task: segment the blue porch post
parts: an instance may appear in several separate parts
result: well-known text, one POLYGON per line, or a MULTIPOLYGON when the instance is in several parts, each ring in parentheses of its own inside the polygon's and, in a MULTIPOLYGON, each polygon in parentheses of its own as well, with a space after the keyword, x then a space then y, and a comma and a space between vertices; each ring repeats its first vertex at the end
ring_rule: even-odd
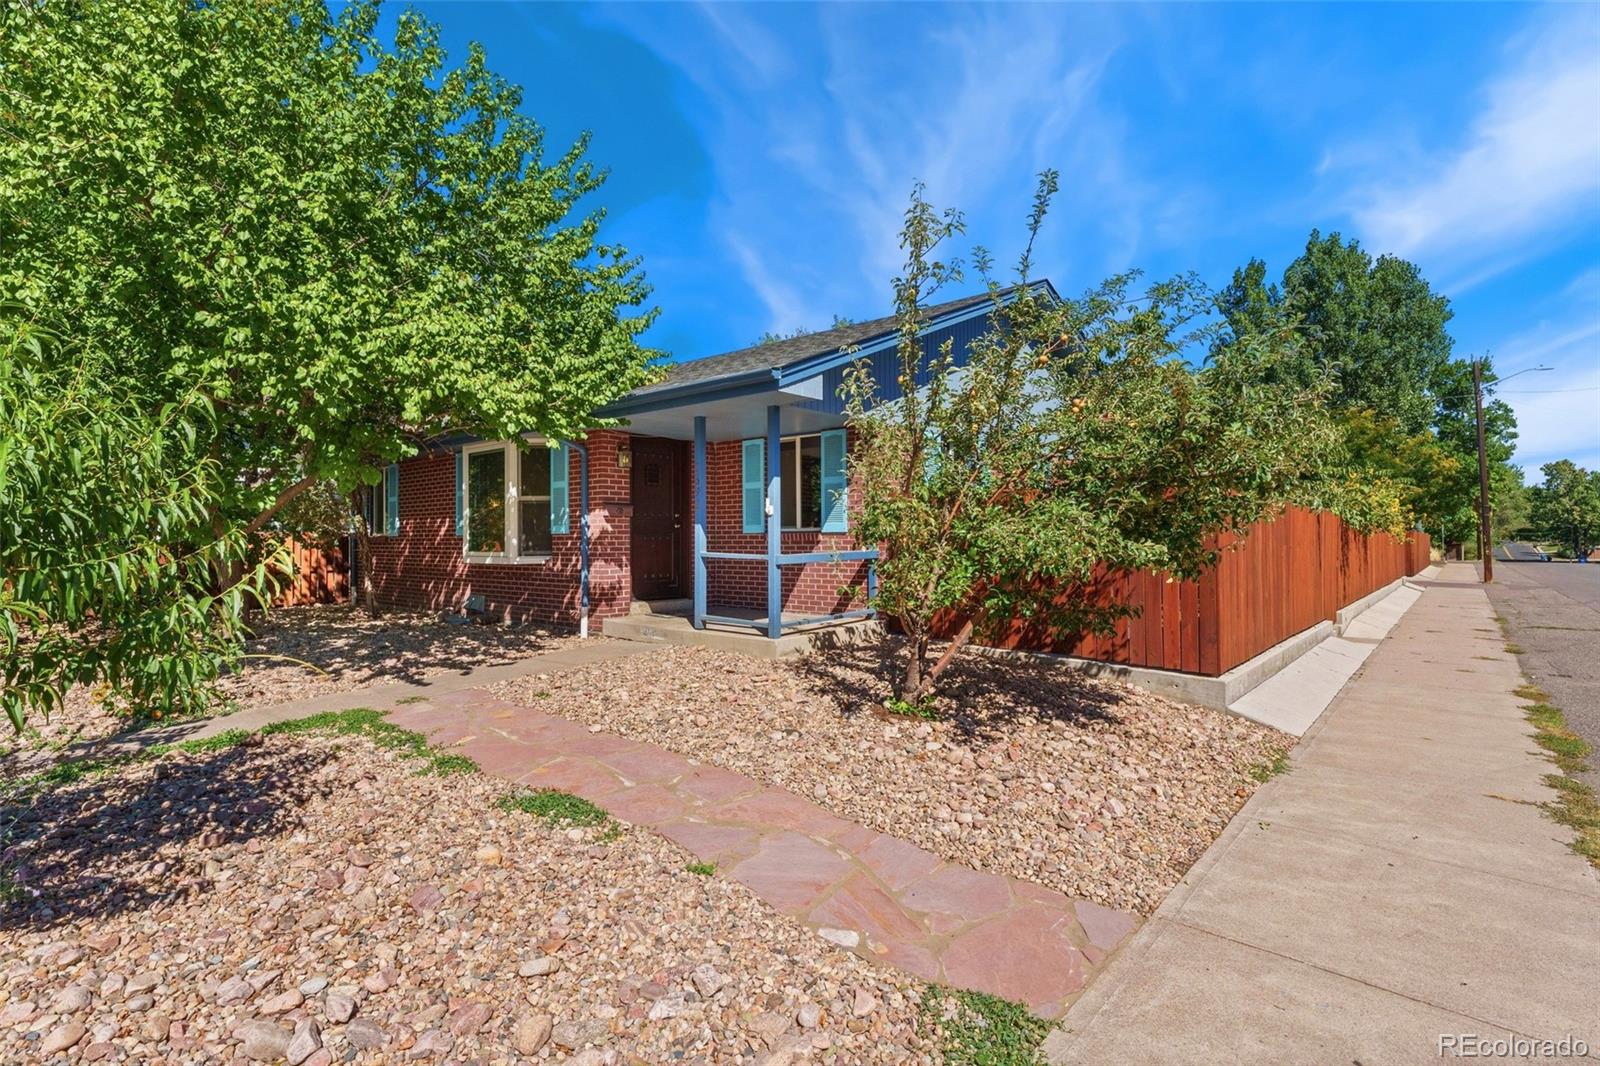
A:
POLYGON ((767 624, 768 636, 775 640, 781 636, 782 628, 781 611, 782 589, 781 572, 778 561, 781 549, 781 482, 780 459, 780 407, 770 404, 767 408, 767 445, 766 449, 767 493, 767 542, 766 547, 767 581, 767 624))
POLYGON ((706 550, 707 490, 706 480, 707 456, 707 418, 699 414, 693 418, 694 433, 693 454, 694 502, 694 555, 692 624, 695 629, 704 629, 707 604, 707 575, 704 554, 706 550))

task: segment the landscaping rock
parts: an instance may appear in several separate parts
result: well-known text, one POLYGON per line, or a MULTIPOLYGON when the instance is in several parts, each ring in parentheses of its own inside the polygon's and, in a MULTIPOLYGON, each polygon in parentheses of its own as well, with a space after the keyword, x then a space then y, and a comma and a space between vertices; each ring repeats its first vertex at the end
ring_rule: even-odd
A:
POLYGON ((242 1039, 241 1052, 245 1057, 258 1061, 273 1062, 285 1058, 293 1036, 292 1031, 272 1021, 256 1020, 246 1024, 240 1033, 242 1039))
POLYGON ((550 1040, 554 1020, 547 1014, 524 1015, 518 1019, 513 1034, 513 1046, 521 1055, 534 1055, 550 1040))
POLYGON ((616 1066, 757 1058, 824 1031, 796 1025, 803 1003, 813 1000, 846 1019, 853 989, 903 990, 900 1006, 882 1006, 861 1033, 837 1032, 828 1051, 838 1062, 888 1062, 878 1049, 894 1047, 906 1066, 935 1062, 933 1036, 919 1033, 915 986, 829 943, 765 904, 734 878, 685 877, 692 855, 652 832, 638 828, 602 845, 549 830, 534 817, 495 809, 505 783, 478 775, 417 775, 417 762, 353 736, 282 733, 220 752, 175 752, 41 795, 11 846, 42 894, 10 905, 0 933, 0 1029, 0 1063, 79 1061, 176 1063, 283 1062, 307 1066, 575 1061, 616 1066), (58 916, 86 913, 78 938, 103 937, 107 950, 64 971, 53 964, 67 950, 58 916), (94 991, 87 1006, 69 1016, 50 1006, 69 984, 94 991), (353 867, 378 895, 371 909, 358 908, 347 873, 353 867), (424 885, 440 891, 440 907, 421 914, 409 902, 424 885), (770 1014, 776 1048, 747 1027, 755 1014, 770 1014), (547 974, 518 979, 521 965, 543 959, 561 962, 547 974), (516 859, 483 866, 475 854, 487 844, 516 859), (59 1030, 72 1049, 42 1057, 39 1049, 59 1030), (222 843, 199 844, 209 824, 223 833, 222 843), (204 875, 204 860, 219 862, 225 878, 204 875), (150 810, 195 813, 150 819, 150 810))
POLYGON ((542 956, 522 962, 519 966, 518 972, 521 977, 544 977, 555 973, 562 967, 559 959, 547 956, 542 956))
POLYGON ((87 1034, 87 1027, 76 1021, 69 1021, 54 1029, 39 1042, 39 1053, 43 1056, 49 1056, 76 1046, 87 1034))
POLYGON ((300 1020, 296 1025, 291 1038, 285 1050, 285 1057, 290 1066, 300 1066, 321 1048, 321 1036, 319 1027, 314 1020, 308 1018, 300 1020))
MULTIPOLYGON (((1260 783, 1249 772, 1295 742, 1288 736, 1225 712, 1172 701, 1151 693, 1045 664, 959 655, 945 676, 935 722, 892 715, 882 704, 890 694, 876 644, 792 659, 762 660, 695 647, 668 647, 538 679, 520 678, 489 686, 498 695, 586 725, 592 730, 649 742, 796 793, 844 818, 904 839, 950 862, 1009 875, 1114 909, 1150 913, 1260 783)), ((859 934, 835 929, 822 935, 842 947, 858 947, 859 934)))

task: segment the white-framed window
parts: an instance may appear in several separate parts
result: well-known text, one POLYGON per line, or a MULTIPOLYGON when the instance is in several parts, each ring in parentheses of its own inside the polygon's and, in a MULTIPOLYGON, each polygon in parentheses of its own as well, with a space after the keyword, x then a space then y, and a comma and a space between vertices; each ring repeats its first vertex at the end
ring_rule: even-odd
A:
MULTIPOLYGON (((779 479, 779 517, 782 530, 839 533, 848 532, 848 485, 846 473, 846 431, 838 429, 781 438, 777 460, 779 479)), ((761 533, 766 526, 766 441, 760 437, 741 442, 741 528, 744 533, 761 533)))
POLYGON ((553 464, 566 462, 566 449, 551 449, 536 441, 525 449, 512 442, 492 442, 464 447, 462 463, 464 490, 461 498, 463 550, 467 560, 477 562, 539 562, 549 558, 552 548, 552 529, 557 509, 564 519, 565 499, 553 507, 552 485, 553 479, 564 497, 566 488, 565 467, 560 478, 552 479, 553 464))

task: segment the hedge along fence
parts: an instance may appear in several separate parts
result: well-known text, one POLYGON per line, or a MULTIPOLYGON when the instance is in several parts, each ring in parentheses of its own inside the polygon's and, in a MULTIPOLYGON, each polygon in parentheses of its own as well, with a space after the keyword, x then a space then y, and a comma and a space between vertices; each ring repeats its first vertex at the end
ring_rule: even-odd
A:
MULTIPOLYGON (((1338 610, 1402 577, 1420 573, 1430 562, 1430 541, 1426 533, 1414 532, 1404 542, 1387 533, 1360 534, 1333 515, 1292 507, 1275 519, 1253 524, 1242 533, 1223 534, 1216 543, 1223 550, 1217 565, 1196 581, 1173 581, 1153 571, 1101 572, 1087 585, 1071 587, 1058 595, 1086 598, 1101 605, 1124 604, 1135 608, 1135 616, 1120 620, 1111 636, 1082 634, 1055 640, 1039 626, 1018 621, 996 639, 983 642, 999 647, 1056 652, 1086 659, 1217 676, 1320 621, 1333 621, 1338 610)), ((953 621, 938 628, 947 634, 958 627, 953 621)))
POLYGON ((333 604, 345 602, 350 596, 350 569, 343 550, 338 547, 319 547, 291 539, 285 544, 291 564, 289 571, 274 573, 274 593, 271 602, 274 607, 287 607, 317 604, 333 604))

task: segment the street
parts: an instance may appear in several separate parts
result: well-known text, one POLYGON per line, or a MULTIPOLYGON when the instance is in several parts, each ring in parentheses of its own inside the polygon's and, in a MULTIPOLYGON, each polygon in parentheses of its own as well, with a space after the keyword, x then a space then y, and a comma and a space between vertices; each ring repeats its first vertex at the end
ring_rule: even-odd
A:
MULTIPOLYGON (((1522 649, 1520 661, 1529 678, 1550 693, 1552 703, 1564 711, 1569 727, 1600 750, 1600 565, 1554 561, 1548 563, 1526 560, 1537 557, 1530 544, 1504 544, 1497 552, 1494 583, 1487 588, 1496 613, 1507 621, 1510 640, 1522 649)), ((1600 786, 1600 773, 1593 771, 1581 776, 1590 786, 1600 786)))

